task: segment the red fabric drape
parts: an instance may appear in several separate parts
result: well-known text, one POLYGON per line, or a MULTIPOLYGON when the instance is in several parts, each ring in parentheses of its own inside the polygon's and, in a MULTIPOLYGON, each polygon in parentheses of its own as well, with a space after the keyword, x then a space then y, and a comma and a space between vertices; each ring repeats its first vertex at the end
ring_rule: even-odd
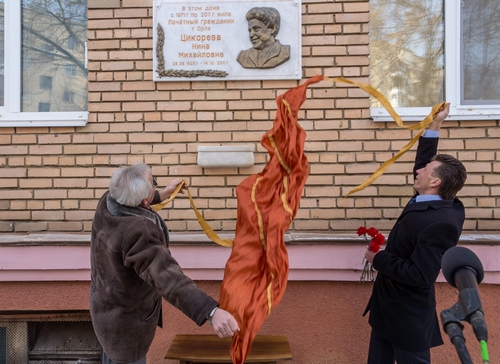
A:
POLYGON ((220 306, 233 314, 240 326, 240 331, 234 336, 231 346, 231 356, 234 364, 243 364, 248 354, 253 340, 265 319, 280 301, 286 289, 289 265, 287 252, 284 241, 284 234, 296 214, 308 173, 308 162, 304 154, 305 130, 297 123, 298 111, 305 100, 308 85, 323 80, 321 75, 309 79, 303 84, 288 91, 277 98, 277 113, 272 129, 262 137, 261 143, 269 152, 269 161, 261 173, 250 176, 240 183, 236 190, 238 203, 236 228, 232 251, 225 268, 224 277, 221 288, 220 306))

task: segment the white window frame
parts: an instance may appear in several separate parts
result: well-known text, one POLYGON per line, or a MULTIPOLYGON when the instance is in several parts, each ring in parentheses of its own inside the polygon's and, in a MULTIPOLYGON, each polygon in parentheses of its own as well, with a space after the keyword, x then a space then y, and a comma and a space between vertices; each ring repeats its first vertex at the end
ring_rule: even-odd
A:
POLYGON ((4 43, 4 48, 6 53, 4 56, 4 106, 0 106, 0 127, 47 127, 86 126, 88 119, 88 111, 70 112, 21 112, 21 91, 22 73, 21 60, 22 22, 21 1, 17 0, 5 0, 4 5, 4 43))
MULTIPOLYGON (((461 27, 461 1, 446 1, 445 6, 444 22, 445 30, 445 49, 444 53, 445 61, 445 101, 450 102, 450 111, 448 119, 453 120, 477 120, 498 119, 500 116, 500 105, 461 105, 461 96, 460 91, 462 88, 461 65, 461 36, 462 32, 461 27)), ((427 107, 402 107, 394 108, 404 121, 420 121, 428 115, 433 105, 427 107)), ((392 118, 384 108, 370 108, 370 117, 376 122, 382 122, 393 121, 392 118)))

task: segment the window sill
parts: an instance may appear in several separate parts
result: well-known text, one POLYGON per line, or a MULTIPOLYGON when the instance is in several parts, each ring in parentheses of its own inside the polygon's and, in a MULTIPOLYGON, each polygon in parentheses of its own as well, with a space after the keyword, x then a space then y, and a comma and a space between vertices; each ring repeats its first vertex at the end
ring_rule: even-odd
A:
MULTIPOLYGON (((449 115, 446 120, 496 120, 500 119, 500 109, 496 108, 459 108, 451 106, 449 115)), ((427 107, 423 107, 421 108, 394 108, 403 121, 421 121, 429 115, 431 108, 427 107)), ((394 122, 394 120, 384 108, 370 108, 370 116, 374 122, 394 122)))
POLYGON ((50 113, 35 112, 17 113, 0 113, 0 128, 3 127, 72 127, 85 126, 88 121, 88 112, 72 112, 50 113))

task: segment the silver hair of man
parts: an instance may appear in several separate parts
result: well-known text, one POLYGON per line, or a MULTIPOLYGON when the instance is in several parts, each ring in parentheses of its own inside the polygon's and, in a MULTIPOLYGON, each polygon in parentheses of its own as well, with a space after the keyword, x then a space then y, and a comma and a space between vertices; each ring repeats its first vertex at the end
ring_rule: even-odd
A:
POLYGON ((138 163, 134 165, 122 167, 113 173, 109 187, 110 195, 121 205, 132 207, 136 207, 141 204, 142 200, 149 197, 154 186, 148 178, 148 176, 151 172, 151 168, 147 165, 143 163, 138 163))

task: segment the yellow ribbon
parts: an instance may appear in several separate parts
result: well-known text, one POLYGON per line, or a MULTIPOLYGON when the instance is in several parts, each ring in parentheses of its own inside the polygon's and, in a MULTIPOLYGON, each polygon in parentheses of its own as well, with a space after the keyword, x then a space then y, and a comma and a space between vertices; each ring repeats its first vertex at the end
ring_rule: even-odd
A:
POLYGON ((336 82, 342 82, 355 85, 377 99, 388 112, 397 124, 401 127, 411 130, 415 130, 419 129, 419 132, 397 153, 393 157, 386 161, 366 180, 361 184, 351 190, 347 193, 346 197, 357 192, 362 190, 368 186, 385 172, 389 166, 393 164, 397 160, 413 146, 423 133, 426 128, 433 120, 436 115, 444 108, 445 104, 444 102, 432 107, 430 114, 422 121, 412 126, 408 126, 404 124, 400 116, 398 115, 389 102, 378 90, 367 84, 343 78, 336 78, 324 77, 324 80, 336 82))
MULTIPOLYGON (((200 225, 203 229, 207 237, 214 242, 222 246, 227 247, 232 247, 232 240, 228 239, 221 239, 214 231, 205 220, 195 205, 191 194, 188 187, 187 189, 188 195, 190 202, 190 204, 194 211, 196 215, 198 221, 200 225)), ((158 212, 177 196, 183 185, 188 185, 184 179, 172 193, 168 199, 157 204, 151 206, 154 210, 158 212)))

